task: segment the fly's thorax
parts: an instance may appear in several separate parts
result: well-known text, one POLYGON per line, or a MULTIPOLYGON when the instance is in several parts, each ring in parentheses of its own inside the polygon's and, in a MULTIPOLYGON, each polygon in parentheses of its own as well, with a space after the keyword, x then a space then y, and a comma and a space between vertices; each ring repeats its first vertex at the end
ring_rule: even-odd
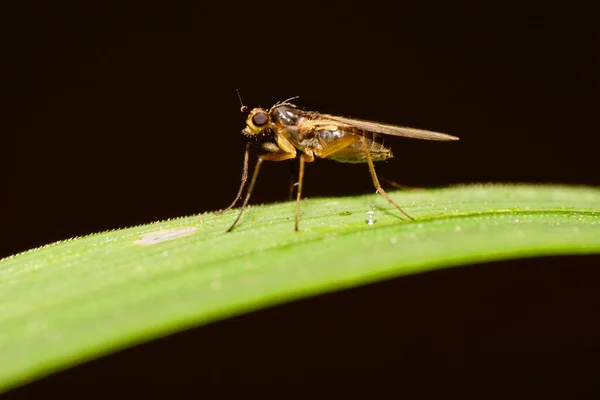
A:
POLYGON ((280 126, 293 126, 297 125, 299 120, 306 114, 306 112, 292 105, 288 104, 280 104, 272 107, 269 113, 274 123, 280 126))

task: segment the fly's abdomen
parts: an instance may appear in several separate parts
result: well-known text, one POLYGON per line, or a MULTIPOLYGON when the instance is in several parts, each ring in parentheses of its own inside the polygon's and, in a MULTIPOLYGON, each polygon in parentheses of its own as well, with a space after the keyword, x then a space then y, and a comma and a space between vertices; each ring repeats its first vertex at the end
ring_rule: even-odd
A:
MULTIPOLYGON (((337 130, 335 131, 319 130, 316 136, 323 149, 335 140, 348 135, 360 135, 365 137, 373 161, 382 161, 393 157, 391 150, 387 147, 379 140, 379 136, 369 132, 361 132, 353 133, 337 130)), ((367 157, 362 140, 360 140, 326 157, 328 159, 346 163, 360 163, 367 162, 367 157)))

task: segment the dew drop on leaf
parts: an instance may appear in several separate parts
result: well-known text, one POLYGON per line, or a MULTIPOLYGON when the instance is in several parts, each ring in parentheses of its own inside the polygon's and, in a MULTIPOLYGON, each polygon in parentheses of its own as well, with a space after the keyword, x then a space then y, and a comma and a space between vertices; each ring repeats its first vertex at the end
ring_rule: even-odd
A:
POLYGON ((376 220, 374 216, 374 211, 368 211, 366 214, 366 223, 369 225, 373 225, 376 221, 376 220))

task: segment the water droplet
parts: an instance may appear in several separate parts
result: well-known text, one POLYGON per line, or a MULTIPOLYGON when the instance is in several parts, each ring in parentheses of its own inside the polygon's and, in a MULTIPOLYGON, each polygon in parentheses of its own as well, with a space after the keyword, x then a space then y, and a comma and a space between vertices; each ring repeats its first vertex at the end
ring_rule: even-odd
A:
POLYGON ((374 219, 374 214, 376 214, 372 211, 368 211, 366 214, 366 223, 369 225, 373 225, 376 221, 375 217, 374 219))
POLYGON ((353 213, 348 211, 345 211, 341 212, 337 215, 344 216, 348 216, 352 214, 353 213))

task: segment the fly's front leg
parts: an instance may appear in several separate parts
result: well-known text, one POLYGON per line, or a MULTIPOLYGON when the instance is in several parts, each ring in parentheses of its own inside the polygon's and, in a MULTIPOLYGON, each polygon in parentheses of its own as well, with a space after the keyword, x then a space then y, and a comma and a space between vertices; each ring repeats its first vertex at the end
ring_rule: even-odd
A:
POLYGON ((231 232, 234 228, 238 222, 247 206, 249 200, 256 182, 260 167, 263 161, 282 161, 291 159, 296 157, 296 154, 282 152, 280 153, 266 154, 259 156, 252 177, 247 193, 236 219, 227 232, 231 232))
POLYGON ((374 167, 369 148, 366 141, 365 137, 361 136, 360 138, 362 142, 365 151, 370 173, 375 187, 378 192, 392 205, 397 209, 404 215, 410 219, 414 219, 399 207, 387 194, 383 189, 380 184, 377 177, 374 167))
POLYGON ((250 147, 250 143, 247 142, 244 157, 243 168, 241 180, 241 184, 238 191, 237 195, 233 201, 226 209, 215 212, 218 215, 226 212, 233 208, 238 201, 242 195, 243 189, 247 180, 248 174, 249 151, 250 147))

